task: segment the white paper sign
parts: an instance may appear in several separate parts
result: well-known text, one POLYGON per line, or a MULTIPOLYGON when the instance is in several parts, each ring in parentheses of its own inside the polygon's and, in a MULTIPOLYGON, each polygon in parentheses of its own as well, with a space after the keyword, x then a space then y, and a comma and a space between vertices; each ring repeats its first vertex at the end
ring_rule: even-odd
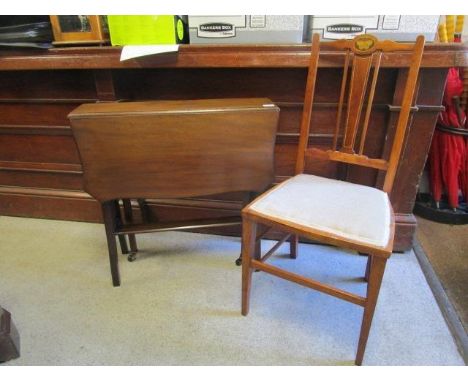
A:
POLYGON ((179 45, 173 45, 167 44, 169 45, 128 45, 123 47, 122 50, 120 60, 121 61, 144 56, 164 53, 173 52, 177 52, 179 48, 179 45))

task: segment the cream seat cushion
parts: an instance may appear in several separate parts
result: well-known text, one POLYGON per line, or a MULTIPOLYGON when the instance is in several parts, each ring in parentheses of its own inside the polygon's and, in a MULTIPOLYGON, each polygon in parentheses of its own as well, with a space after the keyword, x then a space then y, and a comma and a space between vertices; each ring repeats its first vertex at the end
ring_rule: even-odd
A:
POLYGON ((248 207, 248 211, 276 218, 329 233, 364 244, 379 247, 386 247, 390 238, 391 212, 390 202, 386 193, 374 188, 342 181, 312 175, 300 174, 282 183, 274 189, 261 196, 248 207))

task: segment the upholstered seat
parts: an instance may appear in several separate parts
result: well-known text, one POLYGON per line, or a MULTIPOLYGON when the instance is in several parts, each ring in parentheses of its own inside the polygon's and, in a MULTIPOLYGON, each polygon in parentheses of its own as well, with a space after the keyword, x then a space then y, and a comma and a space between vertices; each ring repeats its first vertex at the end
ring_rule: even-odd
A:
POLYGON ((380 247, 386 247, 390 239, 391 215, 391 209, 387 193, 374 188, 342 181, 312 175, 300 174, 282 183, 260 197, 247 207, 249 213, 277 219, 314 229, 362 244, 380 247))

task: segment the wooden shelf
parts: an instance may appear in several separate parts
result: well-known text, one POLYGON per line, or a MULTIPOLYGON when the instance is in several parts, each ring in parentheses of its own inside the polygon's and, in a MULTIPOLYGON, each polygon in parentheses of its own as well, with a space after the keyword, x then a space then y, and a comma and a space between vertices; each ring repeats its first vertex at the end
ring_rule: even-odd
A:
MULTIPOLYGON (((151 68, 244 68, 261 67, 284 68, 305 68, 308 63, 310 44, 299 44, 295 45, 181 45, 179 52, 155 55, 120 62, 121 47, 105 47, 55 48, 43 51, 39 50, 6 50, 0 51, 0 70, 100 69, 151 68)), ((428 43, 426 47, 422 62, 422 67, 432 67, 436 68, 458 66, 468 66, 468 44, 448 44, 428 43)), ((342 65, 344 55, 326 49, 320 57, 320 67, 337 67, 342 65)), ((386 55, 382 63, 382 67, 396 67, 408 65, 409 55, 401 52, 386 55)))

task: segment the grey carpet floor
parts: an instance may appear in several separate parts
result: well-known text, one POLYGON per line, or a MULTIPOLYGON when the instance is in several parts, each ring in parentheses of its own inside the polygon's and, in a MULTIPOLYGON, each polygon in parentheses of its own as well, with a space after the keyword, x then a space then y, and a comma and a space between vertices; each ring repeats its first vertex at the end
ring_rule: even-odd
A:
MULTIPOLYGON (((122 287, 112 288, 103 225, 96 224, 4 217, 0 217, 0 305, 10 311, 21 336, 21 357, 2 365, 353 365, 363 308, 261 273, 254 274, 250 315, 240 316, 240 268, 233 265, 240 249, 240 240, 236 238, 173 232, 138 236, 141 252, 136 262, 129 263, 120 255, 122 287)), ((388 263, 363 365, 464 365, 412 251, 404 254, 394 254, 388 263)), ((366 285, 361 281, 366 259, 354 253, 317 245, 301 244, 299 258, 295 260, 288 259, 286 245, 271 259, 272 263, 363 295, 366 285)), ((263 241, 264 249, 270 247, 274 242, 263 241)))

